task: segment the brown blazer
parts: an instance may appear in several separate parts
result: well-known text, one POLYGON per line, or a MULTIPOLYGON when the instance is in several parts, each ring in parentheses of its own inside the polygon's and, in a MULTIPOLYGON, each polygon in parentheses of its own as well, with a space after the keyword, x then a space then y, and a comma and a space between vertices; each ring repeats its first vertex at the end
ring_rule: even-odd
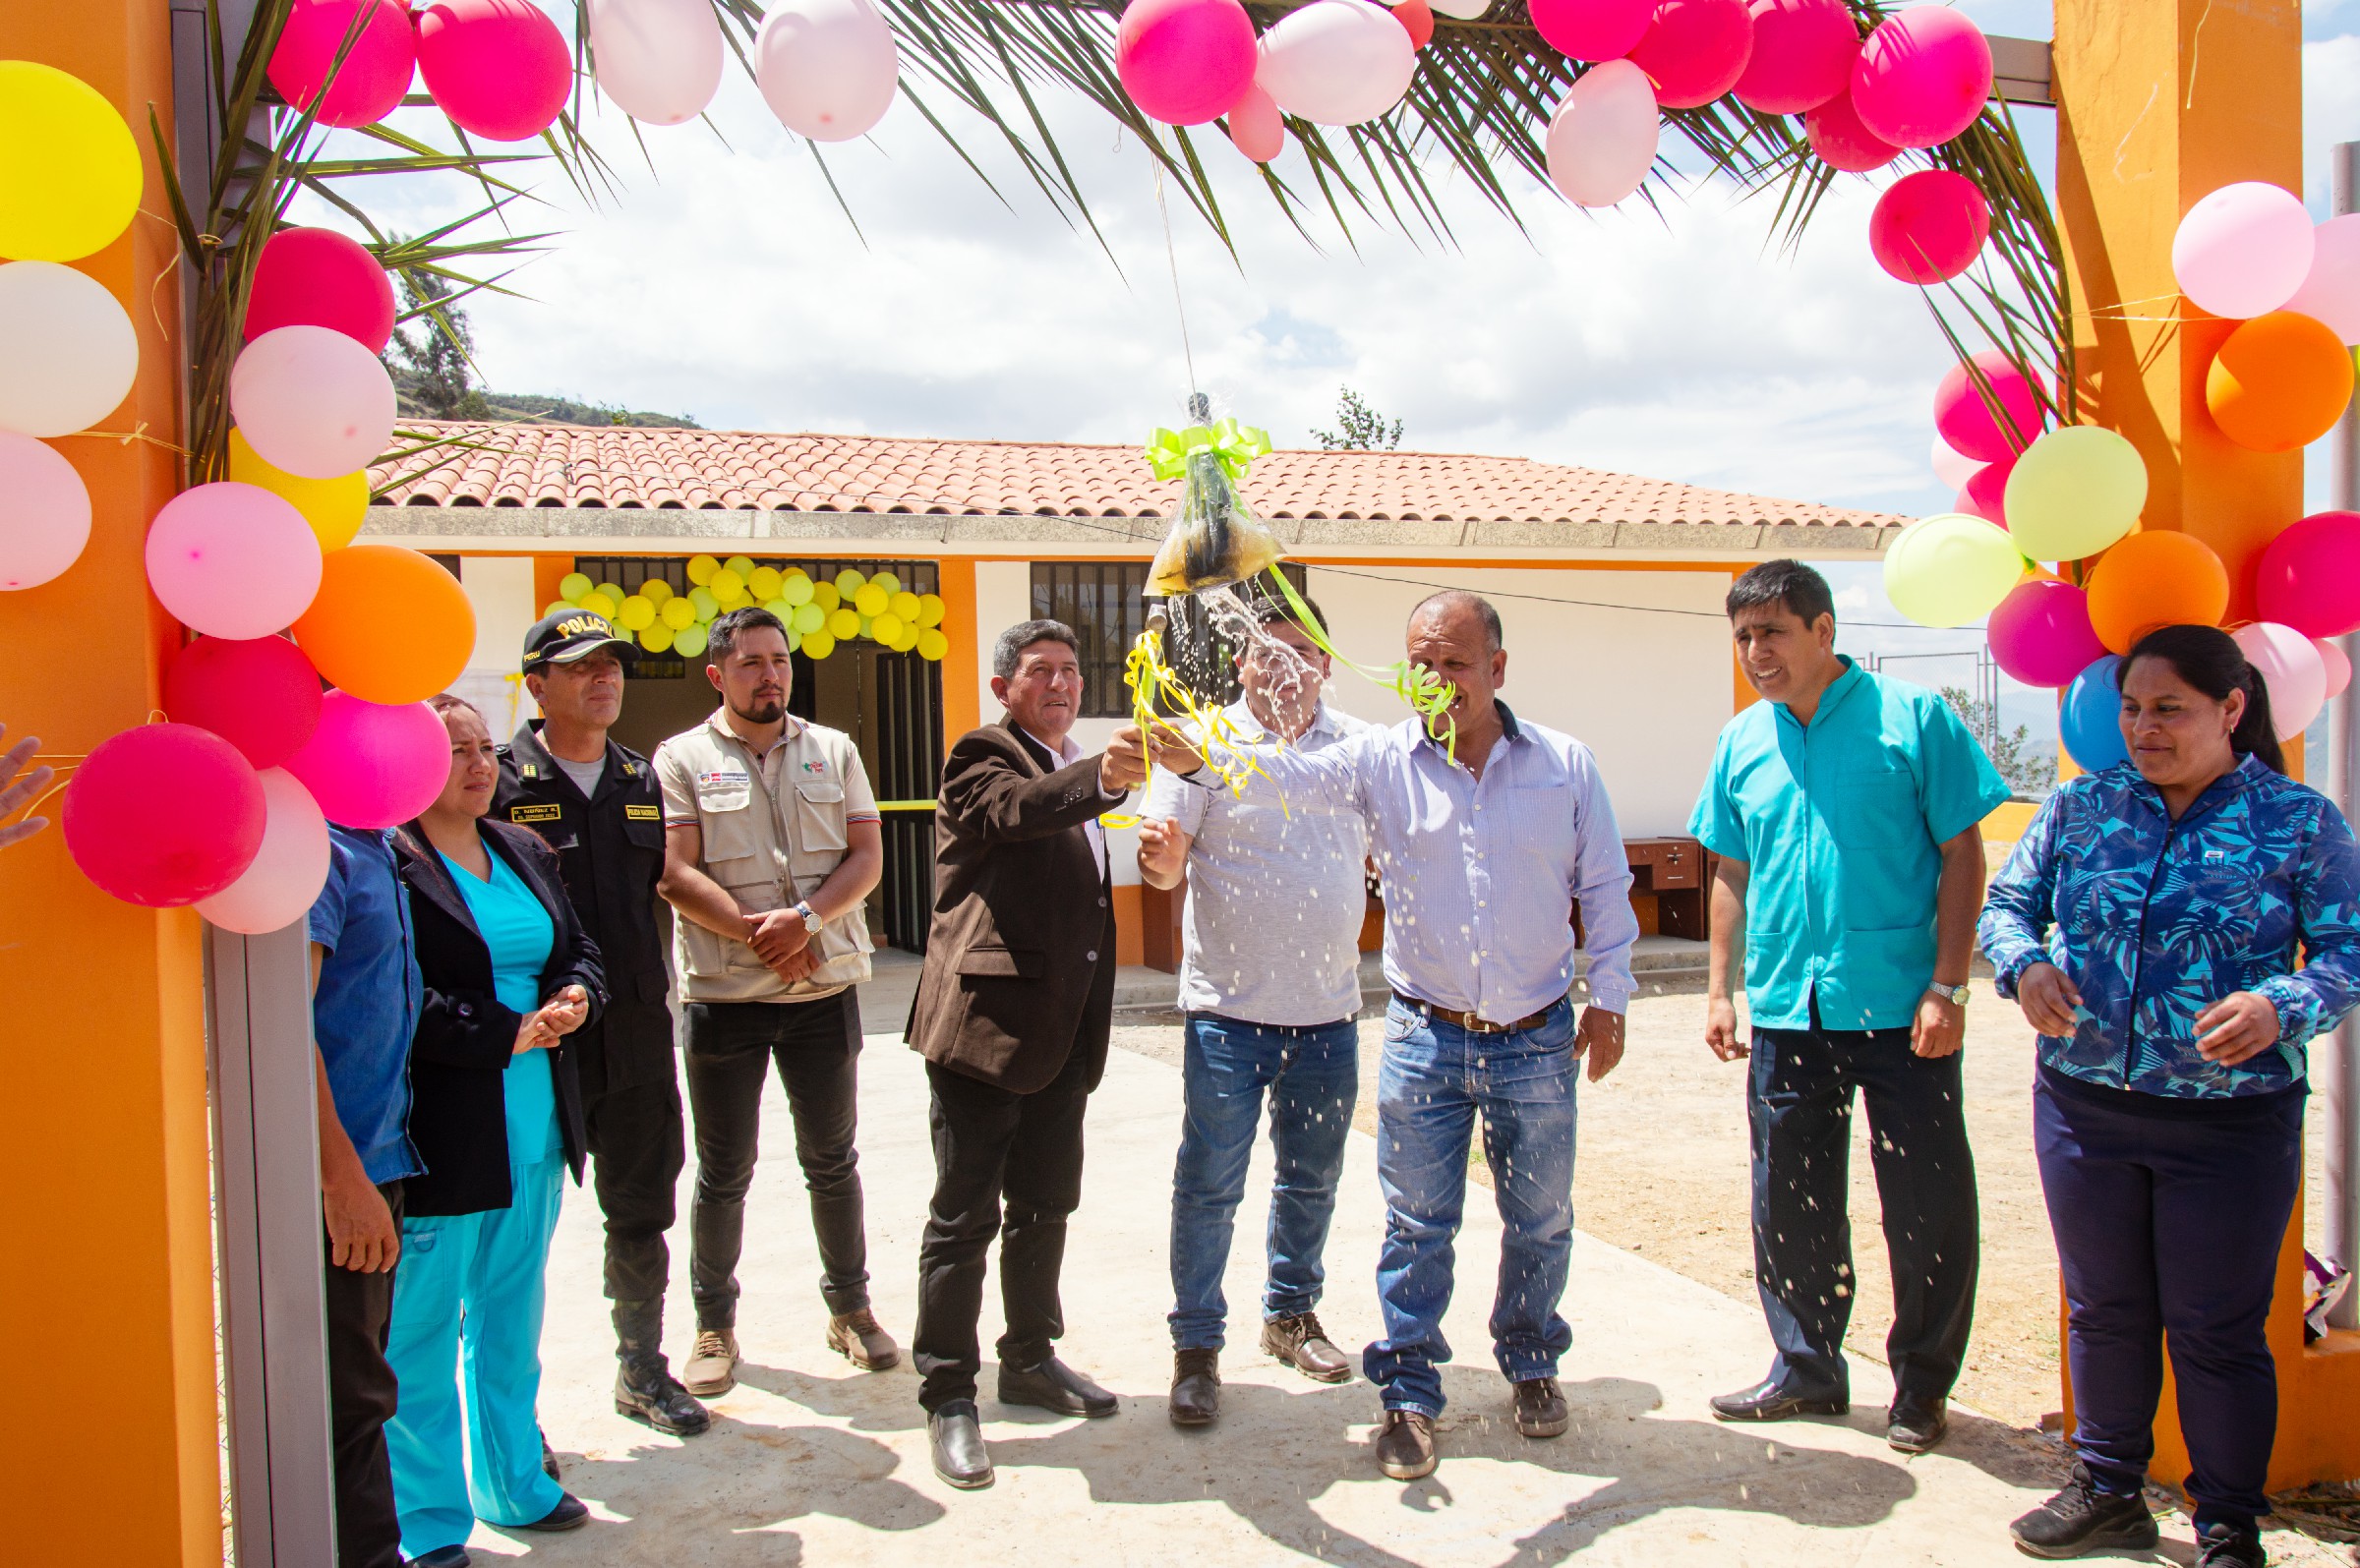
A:
POLYGON ((1116 935, 1109 881, 1098 868, 1083 825, 1117 804, 1100 793, 1096 755, 1052 773, 1049 754, 1004 721, 964 734, 951 748, 938 792, 935 895, 928 947, 905 1038, 932 1063, 1016 1093, 1034 1093, 1054 1079, 1077 1049, 1087 1054, 1089 1087, 1095 1088, 1106 1060, 1116 965, 1116 935))

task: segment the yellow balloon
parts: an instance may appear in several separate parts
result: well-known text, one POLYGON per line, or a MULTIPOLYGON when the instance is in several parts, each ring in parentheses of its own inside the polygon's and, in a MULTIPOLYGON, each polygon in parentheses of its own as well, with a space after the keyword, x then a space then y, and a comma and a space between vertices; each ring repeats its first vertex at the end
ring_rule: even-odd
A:
POLYGON ((675 597, 665 601, 658 609, 658 613, 663 624, 675 631, 683 629, 697 620, 696 605, 687 597, 675 597))
POLYGON ((784 576, 778 596, 791 606, 799 607, 812 602, 815 589, 810 577, 797 567, 784 576))
POLYGON ((740 554, 728 558, 723 564, 726 569, 736 572, 742 579, 749 576, 755 568, 750 557, 740 554))
POLYGON ((846 568, 838 574, 834 581, 834 585, 841 598, 849 600, 864 585, 865 579, 861 573, 852 568, 846 568))
POLYGON ((905 624, 900 635, 888 645, 896 653, 908 653, 915 648, 922 634, 921 630, 914 625, 905 624))
POLYGON ((931 628, 940 624, 944 619, 947 607, 938 595, 928 594, 920 597, 920 609, 916 618, 921 627, 931 628))
POLYGON ((691 557, 686 566, 686 576, 693 586, 706 586, 720 568, 720 563, 713 555, 701 553, 691 557))
POLYGON ((625 597, 618 610, 617 621, 624 628, 635 632, 648 629, 656 623, 657 607, 646 599, 636 596, 625 597))
POLYGON ((872 582, 857 589, 852 596, 852 602, 856 610, 864 616, 873 617, 885 611, 890 603, 891 595, 872 582))
POLYGON ((571 572, 561 578, 559 588, 560 598, 567 604, 578 606, 584 598, 594 590, 595 584, 587 575, 579 572, 571 572))
POLYGON ((873 617, 869 626, 869 633, 876 641, 890 646, 898 641, 905 625, 898 616, 888 612, 873 617))
POLYGON ((709 589, 718 600, 727 601, 741 594, 747 586, 746 578, 732 567, 725 565, 714 573, 703 585, 709 589))
POLYGON ((842 596, 833 582, 815 584, 812 602, 818 605, 824 612, 834 612, 842 603, 842 596))
POLYGON ((889 598, 901 591, 901 583, 897 575, 891 571, 879 571, 869 579, 870 584, 882 590, 889 598))
POLYGON ((579 601, 577 607, 612 620, 619 609, 618 605, 603 592, 594 590, 579 601))
POLYGON ((836 646, 836 638, 827 630, 823 629, 802 634, 800 647, 802 652, 811 659, 816 661, 828 658, 836 646))
POLYGON ((640 645, 649 652, 663 653, 673 649, 676 632, 675 628, 663 622, 658 622, 639 631, 640 645))
POLYGON ((113 242, 130 224, 142 196, 143 176, 140 149, 123 116, 107 98, 80 79, 50 66, 24 60, 0 60, 0 258, 67 262, 93 254, 113 242))
POLYGON ((906 624, 918 625, 922 605, 918 596, 906 590, 893 593, 888 606, 891 613, 906 624))
POLYGON ((659 606, 674 596, 674 590, 666 579, 659 577, 650 577, 642 582, 637 590, 640 596, 659 606))
POLYGON ((825 629, 839 641, 856 638, 860 632, 861 618, 854 609, 840 608, 830 613, 825 629))
POLYGON ((755 568, 745 579, 750 597, 765 602, 778 598, 783 581, 783 574, 773 567, 761 566, 755 568))
POLYGON ((938 662, 946 655, 949 644, 947 636, 939 630, 929 627, 920 631, 914 646, 921 658, 929 662, 938 662))
POLYGON ((370 491, 365 470, 326 480, 310 479, 277 469, 255 453, 240 431, 232 429, 229 438, 230 479, 269 491, 292 503, 314 530, 324 553, 344 548, 355 538, 366 517, 370 491))

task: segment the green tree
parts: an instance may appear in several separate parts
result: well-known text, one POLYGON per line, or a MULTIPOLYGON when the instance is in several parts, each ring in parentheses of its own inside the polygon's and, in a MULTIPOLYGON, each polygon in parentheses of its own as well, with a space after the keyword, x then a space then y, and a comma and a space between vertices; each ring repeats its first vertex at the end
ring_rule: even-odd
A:
POLYGON ((483 419, 491 417, 490 407, 472 379, 472 337, 464 310, 451 299, 453 288, 449 280, 432 272, 412 268, 399 273, 403 306, 410 324, 395 330, 387 357, 399 387, 434 417, 443 419, 483 419))
POLYGON ((2036 751, 2029 726, 2019 726, 2012 730, 2000 729, 1995 706, 1988 709, 1963 688, 1945 686, 1940 694, 1989 755, 1996 771, 2011 789, 2020 793, 2040 793, 2054 788, 2056 782, 2056 763, 2053 755, 2042 755, 2036 751))
POLYGON ((1340 388, 1336 415, 1340 429, 1332 432, 1313 430, 1313 436, 1325 450, 1392 450, 1399 446, 1404 428, 1402 420, 1394 419, 1388 424, 1383 415, 1369 406, 1359 393, 1347 386, 1340 388))

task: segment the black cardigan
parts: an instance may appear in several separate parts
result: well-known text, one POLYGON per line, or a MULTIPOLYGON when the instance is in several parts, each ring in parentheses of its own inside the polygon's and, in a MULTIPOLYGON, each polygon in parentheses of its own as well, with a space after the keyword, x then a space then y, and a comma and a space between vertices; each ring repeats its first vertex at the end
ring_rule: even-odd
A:
MULTIPOLYGON (((504 1111, 504 1076, 521 1017, 497 998, 491 955, 461 894, 417 821, 393 836, 400 873, 409 898, 425 996, 411 1054, 410 1135, 427 1170, 404 1183, 404 1212, 421 1216, 459 1215, 506 1208, 512 1200, 504 1111)), ((487 817, 479 825, 488 849, 507 861, 553 919, 553 945, 539 987, 544 1002, 571 983, 585 988, 594 1021, 608 1001, 600 957, 566 899, 555 854, 534 832, 487 817)), ((585 1136, 577 1073, 572 1051, 560 1045, 549 1051, 564 1156, 577 1184, 582 1178, 585 1136)))

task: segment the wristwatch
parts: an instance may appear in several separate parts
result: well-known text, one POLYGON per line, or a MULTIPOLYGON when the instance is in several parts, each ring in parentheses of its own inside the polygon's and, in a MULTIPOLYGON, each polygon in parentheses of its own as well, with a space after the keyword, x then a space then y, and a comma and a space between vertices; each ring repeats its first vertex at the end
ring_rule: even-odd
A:
POLYGON ((825 925, 824 919, 813 910, 806 901, 800 901, 793 907, 793 911, 799 915, 803 923, 807 936, 817 936, 825 925))
POLYGON ((1954 987, 1935 982, 1930 984, 1927 989, 1929 994, 1940 997, 1950 1002, 1955 1006, 1964 1007, 1968 1004, 1971 994, 1970 986, 1963 984, 1954 987))

